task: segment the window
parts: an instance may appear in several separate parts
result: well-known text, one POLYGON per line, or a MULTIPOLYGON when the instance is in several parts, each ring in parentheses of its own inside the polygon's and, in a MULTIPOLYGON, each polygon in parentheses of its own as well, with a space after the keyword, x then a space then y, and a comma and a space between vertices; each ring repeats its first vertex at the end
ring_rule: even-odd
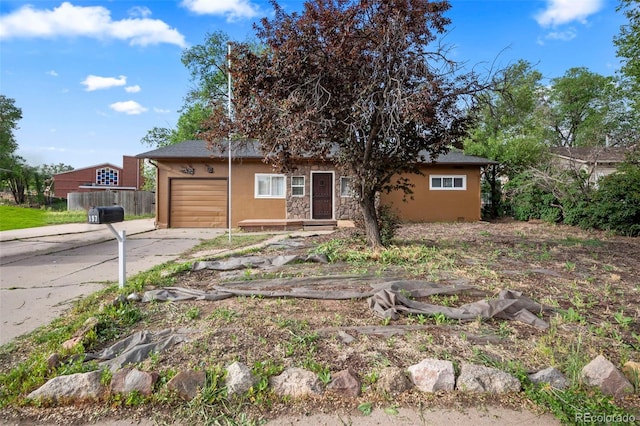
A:
POLYGON ((291 192, 292 196, 301 197, 305 195, 305 177, 303 176, 293 176, 295 177, 291 177, 291 192))
POLYGON ((340 196, 343 197, 352 197, 353 195, 352 185, 351 178, 349 177, 341 177, 340 180, 340 196))
POLYGON ((110 167, 105 167, 96 170, 96 185, 114 186, 118 186, 119 182, 119 171, 110 167))
POLYGON ((466 190, 466 176, 462 175, 430 175, 430 190, 466 190))
POLYGON ((285 175, 267 174, 255 174, 255 198, 285 198, 285 175))

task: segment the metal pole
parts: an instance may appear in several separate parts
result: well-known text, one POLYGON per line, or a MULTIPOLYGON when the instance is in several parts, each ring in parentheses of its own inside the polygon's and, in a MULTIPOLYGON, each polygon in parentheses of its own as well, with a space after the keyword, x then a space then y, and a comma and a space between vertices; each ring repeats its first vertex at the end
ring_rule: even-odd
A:
POLYGON ((119 262, 119 288, 121 289, 124 287, 126 279, 126 253, 125 249, 126 235, 125 229, 119 232, 115 229, 111 223, 108 223, 107 226, 115 236, 118 242, 119 262))
MULTIPOLYGON (((232 204, 231 169, 231 136, 232 135, 228 134, 228 198, 229 196, 228 205, 228 241, 231 242, 232 238, 231 232, 232 224, 232 204)), ((228 71, 227 69, 228 77, 228 117, 230 121, 232 117, 231 96, 231 74, 230 70, 231 66, 231 44, 229 41, 228 46, 228 71)))

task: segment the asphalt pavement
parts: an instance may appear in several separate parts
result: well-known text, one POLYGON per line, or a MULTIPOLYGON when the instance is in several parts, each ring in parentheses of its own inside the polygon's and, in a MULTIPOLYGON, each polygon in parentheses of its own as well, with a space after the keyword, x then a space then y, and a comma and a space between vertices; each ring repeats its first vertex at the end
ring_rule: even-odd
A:
MULTIPOLYGON (((28 333, 62 315, 71 307, 73 301, 80 299, 119 281, 119 255, 117 238, 106 225, 66 224, 0 232, 0 346, 8 343, 17 337, 28 333)), ((113 223, 114 230, 125 233, 126 277, 130 276, 175 259, 204 240, 213 238, 224 233, 223 229, 202 228, 194 229, 155 229, 153 218, 113 223)))

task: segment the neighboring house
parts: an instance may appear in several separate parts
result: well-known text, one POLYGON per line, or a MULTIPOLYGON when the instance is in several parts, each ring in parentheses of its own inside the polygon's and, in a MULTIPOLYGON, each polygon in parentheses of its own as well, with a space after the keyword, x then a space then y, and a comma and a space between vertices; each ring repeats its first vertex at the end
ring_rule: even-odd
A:
MULTIPOLYGON (((353 218, 360 212, 356 200, 352 197, 350 177, 340 174, 330 162, 303 160, 298 162, 296 171, 288 174, 278 173, 265 163, 256 143, 245 145, 238 149, 232 149, 231 180, 231 195, 228 194, 228 153, 209 151, 206 142, 192 140, 146 152, 135 156, 140 159, 149 159, 156 168, 156 224, 160 228, 201 227, 228 227, 229 200, 231 200, 231 226, 249 228, 259 222, 265 224, 313 221, 333 221, 353 218)), ((424 176, 411 175, 411 182, 415 184, 412 201, 404 202, 401 191, 381 195, 381 203, 392 205, 402 220, 414 222, 455 221, 480 221, 481 200, 480 185, 482 167, 494 162, 483 158, 468 156, 456 151, 439 157, 436 163, 426 163, 422 169, 424 176)))
POLYGON ((629 148, 623 147, 554 147, 549 149, 559 166, 564 169, 577 171, 580 170, 586 173, 589 177, 589 181, 596 184, 599 179, 616 171, 618 165, 624 161, 629 148))
POLYGON ((54 190, 55 197, 68 198, 68 193, 83 192, 92 192, 106 190, 137 190, 141 189, 143 182, 142 170, 141 166, 142 160, 135 157, 127 156, 123 156, 123 168, 107 163, 96 165, 57 174, 53 176, 54 190))

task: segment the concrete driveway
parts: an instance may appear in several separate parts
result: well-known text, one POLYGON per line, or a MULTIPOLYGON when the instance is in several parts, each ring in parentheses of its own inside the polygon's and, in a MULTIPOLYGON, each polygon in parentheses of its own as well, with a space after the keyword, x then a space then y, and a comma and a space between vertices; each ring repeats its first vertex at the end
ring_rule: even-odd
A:
MULTIPOLYGON (((0 232, 0 345, 8 343, 18 336, 28 333, 60 316, 71 306, 71 302, 118 282, 118 242, 106 225, 69 224, 0 232)), ((113 224, 117 231, 125 230, 126 236, 126 272, 128 277, 157 265, 179 258, 181 254, 197 245, 203 240, 214 238, 226 231, 222 229, 171 229, 155 230, 153 219, 142 219, 113 224)))

